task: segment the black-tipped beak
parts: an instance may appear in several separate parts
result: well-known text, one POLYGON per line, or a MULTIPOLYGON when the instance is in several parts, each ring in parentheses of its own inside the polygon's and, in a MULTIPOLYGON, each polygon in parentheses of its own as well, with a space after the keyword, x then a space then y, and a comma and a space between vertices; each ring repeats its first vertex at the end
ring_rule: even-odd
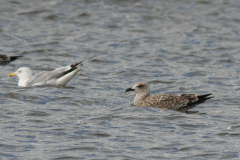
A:
POLYGON ((134 89, 130 88, 129 88, 125 90, 125 92, 132 91, 134 91, 134 89))

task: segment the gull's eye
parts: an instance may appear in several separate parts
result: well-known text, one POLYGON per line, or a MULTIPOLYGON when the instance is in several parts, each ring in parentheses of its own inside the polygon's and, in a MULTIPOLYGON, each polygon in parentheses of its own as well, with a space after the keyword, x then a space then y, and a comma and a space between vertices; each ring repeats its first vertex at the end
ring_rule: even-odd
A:
POLYGON ((140 85, 137 87, 142 88, 144 87, 144 85, 140 85))
POLYGON ((21 73, 23 71, 18 71, 18 73, 21 73))

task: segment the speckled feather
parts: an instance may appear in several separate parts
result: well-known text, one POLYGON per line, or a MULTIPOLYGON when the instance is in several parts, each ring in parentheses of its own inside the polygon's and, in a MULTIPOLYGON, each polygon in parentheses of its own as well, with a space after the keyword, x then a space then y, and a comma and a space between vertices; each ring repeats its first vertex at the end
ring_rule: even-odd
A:
POLYGON ((143 95, 139 94, 141 95, 136 95, 135 99, 134 100, 134 105, 142 107, 149 107, 160 108, 164 108, 168 109, 177 110, 183 106, 187 106, 187 104, 191 101, 198 100, 197 96, 192 94, 191 94, 188 96, 195 97, 194 99, 188 99, 186 96, 186 94, 184 95, 179 96, 171 94, 165 94, 153 95, 145 96, 147 95, 143 95))
POLYGON ((145 82, 139 82, 132 87, 133 88, 129 88, 125 91, 134 91, 137 93, 135 98, 134 101, 134 105, 136 106, 143 107, 147 107, 162 108, 176 110, 184 112, 194 107, 199 104, 204 103, 207 99, 214 98, 212 97, 207 97, 212 94, 209 94, 198 96, 194 94, 183 94, 179 96, 178 95, 170 94, 166 94, 150 95, 150 90, 149 85, 145 82))

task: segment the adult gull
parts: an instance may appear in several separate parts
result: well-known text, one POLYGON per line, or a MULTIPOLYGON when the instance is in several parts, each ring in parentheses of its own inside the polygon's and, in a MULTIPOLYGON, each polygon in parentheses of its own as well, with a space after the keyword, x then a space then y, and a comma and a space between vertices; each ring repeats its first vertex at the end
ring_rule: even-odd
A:
POLYGON ((18 86, 26 87, 38 85, 49 85, 64 86, 81 70, 81 66, 83 65, 82 61, 75 64, 72 64, 72 65, 59 68, 56 69, 52 71, 44 71, 39 73, 35 75, 33 75, 32 71, 28 68, 24 67, 20 68, 15 72, 10 73, 9 76, 10 77, 14 76, 18 76, 19 79, 18 86))
POLYGON ((162 108, 175 110, 183 112, 185 112, 199 104, 204 103, 207 99, 214 98, 212 97, 208 97, 212 94, 199 95, 191 94, 173 95, 175 94, 164 94, 150 95, 150 89, 149 85, 145 82, 137 82, 132 88, 128 88, 125 92, 131 91, 135 91, 136 95, 134 101, 134 106, 147 107, 162 108))

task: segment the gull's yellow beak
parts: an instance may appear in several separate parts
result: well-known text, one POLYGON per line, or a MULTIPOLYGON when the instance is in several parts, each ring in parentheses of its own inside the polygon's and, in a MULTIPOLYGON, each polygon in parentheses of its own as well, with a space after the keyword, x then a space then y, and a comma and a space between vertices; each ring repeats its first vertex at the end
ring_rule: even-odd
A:
POLYGON ((14 72, 13 72, 9 74, 9 77, 16 76, 18 75, 14 72))

